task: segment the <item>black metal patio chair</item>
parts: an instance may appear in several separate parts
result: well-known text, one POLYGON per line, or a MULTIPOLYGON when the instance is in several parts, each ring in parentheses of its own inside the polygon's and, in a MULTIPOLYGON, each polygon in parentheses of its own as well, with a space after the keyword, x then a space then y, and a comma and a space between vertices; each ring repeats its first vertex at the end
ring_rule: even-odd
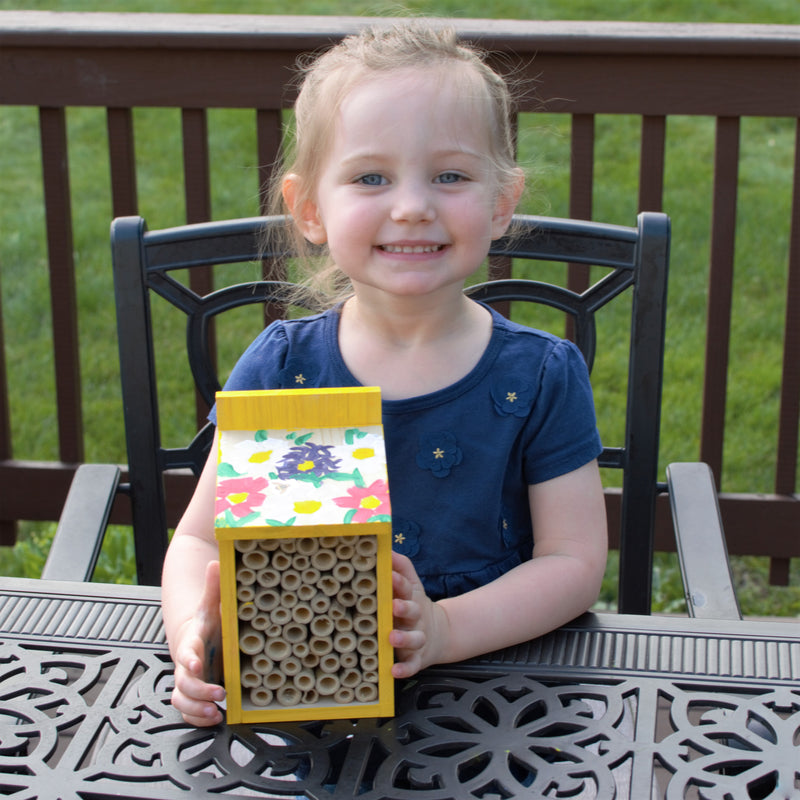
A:
MULTIPOLYGON (((717 618, 739 617, 711 473, 704 464, 671 464, 663 485, 657 476, 670 226, 665 214, 647 212, 639 214, 636 227, 529 216, 515 216, 514 235, 496 242, 491 254, 521 259, 589 265, 606 268, 586 290, 577 292, 539 281, 519 279, 493 280, 468 289, 472 297, 491 303, 535 302, 559 309, 572 318, 576 342, 591 368, 599 342, 594 317, 619 296, 630 296, 630 339, 624 440, 612 447, 606 442, 600 466, 621 469, 619 611, 631 613, 650 613, 656 497, 668 490, 690 615, 717 618)), ((203 295, 190 288, 187 274, 201 267, 286 257, 287 253, 264 252, 264 226, 284 224, 282 218, 255 218, 198 224, 148 232, 142 217, 116 218, 111 231, 129 478, 123 485, 117 466, 89 465, 79 468, 42 577, 89 581, 95 565, 115 490, 122 490, 130 496, 139 583, 158 584, 168 540, 164 473, 189 470, 198 476, 211 445, 213 430, 209 422, 185 448, 166 448, 161 441, 150 297, 155 292, 187 315, 187 355, 199 394, 210 405, 220 384, 212 352, 212 319, 236 307, 256 303, 283 306, 288 284, 272 280, 255 280, 222 287, 203 295)))

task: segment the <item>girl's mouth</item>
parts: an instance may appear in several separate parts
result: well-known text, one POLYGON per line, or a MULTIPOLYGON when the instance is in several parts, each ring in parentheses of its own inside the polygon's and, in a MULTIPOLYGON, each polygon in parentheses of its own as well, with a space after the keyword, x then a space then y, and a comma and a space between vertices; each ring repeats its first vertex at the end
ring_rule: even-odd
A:
POLYGON ((405 254, 409 255, 414 254, 436 253, 444 249, 445 245, 438 245, 432 244, 430 245, 382 245, 379 249, 391 254, 405 254))

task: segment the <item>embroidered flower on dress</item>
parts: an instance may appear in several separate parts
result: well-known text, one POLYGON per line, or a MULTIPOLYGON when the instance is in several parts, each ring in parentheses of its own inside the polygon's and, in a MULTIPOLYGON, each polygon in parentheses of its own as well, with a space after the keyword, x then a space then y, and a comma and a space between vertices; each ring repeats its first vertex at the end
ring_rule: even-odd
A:
POLYGON ((458 445, 455 435, 446 431, 421 436, 419 442, 419 449, 415 459, 420 469, 428 469, 437 477, 443 478, 448 476, 452 468, 461 463, 463 456, 462 452, 458 445))
POLYGON ((417 555, 420 549, 420 526, 415 522, 405 519, 393 517, 392 522, 392 549, 397 552, 411 558, 417 555))
POLYGON ((318 378, 317 370, 310 364, 294 359, 290 359, 279 373, 279 380, 283 388, 303 388, 316 387, 318 378))
POLYGON ((496 411, 502 416, 512 416, 523 417, 527 415, 533 403, 534 397, 534 390, 531 384, 516 376, 512 376, 500 380, 492 384, 491 393, 496 411))

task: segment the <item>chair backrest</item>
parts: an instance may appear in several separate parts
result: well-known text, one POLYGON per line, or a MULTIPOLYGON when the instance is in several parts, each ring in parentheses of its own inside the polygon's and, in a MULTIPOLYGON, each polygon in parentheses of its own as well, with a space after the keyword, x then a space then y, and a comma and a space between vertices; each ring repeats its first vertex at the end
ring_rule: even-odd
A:
MULTIPOLYGON (((191 289, 191 272, 211 266, 287 256, 264 250, 264 226, 283 224, 280 218, 255 218, 198 224, 148 232, 142 217, 122 217, 111 224, 123 398, 138 579, 142 583, 158 583, 168 538, 163 475, 168 469, 189 468, 197 475, 205 462, 214 431, 208 423, 185 448, 165 448, 161 441, 150 297, 154 292, 187 315, 187 356, 197 389, 205 402, 211 404, 220 384, 213 354, 213 320, 221 313, 251 303, 284 305, 289 285, 280 281, 253 280, 221 287, 208 292, 191 289)), ((558 308, 573 319, 574 339, 592 369, 597 343, 595 313, 621 294, 631 295, 630 346, 624 440, 616 446, 605 446, 600 466, 622 469, 619 610, 627 612, 650 613, 655 498, 658 492, 657 472, 670 222, 664 213, 640 213, 635 228, 589 222, 517 215, 513 235, 495 243, 491 254, 516 258, 607 267, 588 288, 576 291, 539 281, 518 279, 492 280, 468 289, 471 296, 489 303, 532 302, 558 308)))

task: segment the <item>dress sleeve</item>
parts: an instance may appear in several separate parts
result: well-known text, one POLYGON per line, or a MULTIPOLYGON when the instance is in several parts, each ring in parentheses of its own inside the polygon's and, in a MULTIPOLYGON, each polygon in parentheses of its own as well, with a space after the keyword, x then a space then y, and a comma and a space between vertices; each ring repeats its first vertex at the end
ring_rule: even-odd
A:
POLYGON ((528 485, 539 483, 571 472, 598 457, 603 449, 597 428, 595 411, 588 371, 582 355, 575 345, 565 340, 558 340, 542 364, 538 391, 526 428, 527 438, 523 464, 528 485))

